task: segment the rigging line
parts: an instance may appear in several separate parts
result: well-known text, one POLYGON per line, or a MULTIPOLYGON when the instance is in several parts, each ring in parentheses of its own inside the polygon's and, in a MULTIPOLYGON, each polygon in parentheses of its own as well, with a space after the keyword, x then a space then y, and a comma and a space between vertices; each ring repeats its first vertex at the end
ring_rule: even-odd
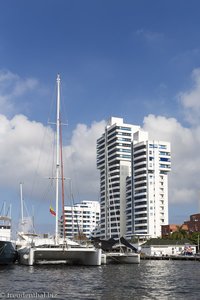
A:
POLYGON ((65 119, 66 121, 65 125, 68 125, 67 119, 67 115, 66 110, 67 112, 65 102, 63 101, 64 97, 62 97, 62 95, 63 83, 60 87, 60 96, 61 94, 60 99, 60 105, 62 113, 62 121, 63 119, 65 123, 65 119))
MULTIPOLYGON (((50 192, 51 190, 53 194, 55 192, 55 188, 53 184, 52 185, 52 181, 50 181, 46 187, 46 188, 43 193, 42 198, 43 201, 49 200, 47 199, 53 196, 50 195, 50 192)), ((50 202, 51 203, 52 203, 51 199, 50 202)))
POLYGON ((115 200, 116 200, 114 196, 112 181, 110 177, 112 176, 110 176, 109 165, 108 168, 108 173, 109 189, 109 196, 110 194, 110 186, 111 188, 112 203, 114 207, 114 210, 115 216, 117 231, 119 239, 120 237, 119 223, 116 212, 115 200))
MULTIPOLYGON (((26 213, 28 217, 31 216, 29 215, 29 212, 26 204, 25 201, 23 201, 23 205, 24 205, 26 212, 26 213)), ((23 199, 24 200, 24 199, 23 199)))
POLYGON ((33 192, 36 185, 37 179, 37 177, 39 173, 39 166, 42 159, 42 150, 44 149, 45 139, 46 134, 47 136, 47 131, 50 129, 46 127, 45 128, 42 139, 40 148, 40 152, 39 154, 37 163, 36 168, 34 174, 33 182, 32 187, 30 193, 30 198, 32 198, 33 192))
POLYGON ((2 205, 1 212, 0 210, 0 215, 7 216, 6 212, 5 214, 6 202, 4 201, 2 205))
MULTIPOLYGON (((80 241, 81 241, 81 233, 79 224, 78 219, 78 212, 77 210, 75 216, 78 232, 78 236, 80 241)), ((73 192, 71 196, 72 196, 72 202, 73 204, 72 209, 73 211, 74 205, 74 201, 73 192)))
MULTIPOLYGON (((77 196, 76 197, 79 203, 81 198, 80 196, 80 192, 78 182, 79 182, 77 172, 77 170, 75 170, 71 173, 73 173, 74 177, 73 177, 76 184, 76 194, 77 196)), ((76 162, 75 161, 72 156, 72 162, 76 162)))
MULTIPOLYGON (((73 150, 71 145, 69 145, 67 149, 67 147, 63 147, 63 154, 65 151, 65 155, 67 152, 67 155, 66 155, 69 161, 70 166, 72 166, 71 169, 71 176, 69 177, 73 177, 73 179, 76 185, 76 195, 77 195, 76 197, 80 203, 81 196, 80 198, 80 193, 79 186, 78 182, 80 182, 79 177, 79 172, 77 172, 77 167, 75 167, 77 162, 76 159, 73 154, 73 150)), ((65 125, 69 125, 67 124, 69 123, 65 124, 65 125)))
POLYGON ((53 186, 53 179, 55 172, 55 164, 56 166, 55 162, 56 153, 55 155, 56 151, 55 150, 56 146, 55 148, 56 142, 56 134, 54 130, 54 134, 53 147, 52 160, 51 175, 51 183, 53 186))
POLYGON ((53 120, 56 120, 55 116, 56 114, 56 110, 54 104, 56 103, 55 100, 56 96, 55 98, 57 87, 56 82, 54 85, 54 92, 52 93, 51 102, 49 108, 48 116, 47 121, 50 125, 51 123, 51 116, 53 120), (54 117, 52 117, 52 116, 54 112, 54 117))
POLYGON ((66 205, 69 204, 68 206, 72 206, 71 196, 70 192, 71 193, 70 191, 71 187, 70 188, 66 187, 67 183, 66 181, 66 184, 64 186, 65 200, 66 205))
POLYGON ((64 176, 63 165, 63 161, 62 144, 62 131, 61 120, 61 116, 60 118, 60 127, 59 125, 60 133, 60 151, 61 167, 61 177, 62 183, 61 181, 62 185, 62 208, 63 224, 63 236, 64 240, 66 239, 65 224, 66 224, 65 219, 64 201, 64 176))
MULTIPOLYGON (((36 180, 38 173, 40 163, 42 155, 42 150, 44 149, 45 139, 46 135, 47 137, 47 132, 48 132, 50 127, 45 126, 45 128, 41 142, 40 147, 39 146, 40 151, 38 157, 36 168, 34 174, 32 187, 30 193, 30 198, 32 198, 33 192, 34 189, 36 184, 36 180)), ((54 98, 52 94, 52 97, 50 98, 52 98, 47 120, 51 119, 50 118, 50 115, 53 109, 52 110, 53 104, 53 100, 54 98)), ((54 94, 55 96, 56 85, 54 88, 54 94)))
MULTIPOLYGON (((77 224, 78 234, 76 235, 80 238, 78 239, 81 240, 81 235, 80 228, 78 220, 78 212, 79 211, 75 210, 74 204, 75 206, 74 196, 72 192, 72 183, 70 178, 70 186, 69 191, 70 189, 69 196, 70 202, 69 206, 70 206, 73 219, 75 219, 75 223, 77 224)), ((74 237, 75 237, 75 230, 73 226, 72 232, 74 237)), ((65 189, 66 191, 66 188, 65 189)))
MULTIPOLYGON (((73 178, 73 182, 75 182, 76 188, 76 197, 79 201, 80 203, 80 193, 78 185, 79 180, 78 182, 77 170, 73 168, 73 170, 71 167, 71 175, 73 176, 69 176, 73 178)), ((73 167, 75 166, 76 162, 72 154, 72 149, 73 148, 69 147, 70 151, 69 152, 70 162, 73 167)))
MULTIPOLYGON (((70 201, 69 206, 71 207, 71 211, 73 220, 75 219, 76 225, 77 223, 78 233, 78 237, 79 235, 79 226, 77 218, 77 211, 75 214, 74 205, 74 197, 72 191, 72 183, 70 178, 69 196, 69 203, 70 201)), ((73 237, 75 237, 75 233, 74 222, 72 222, 73 227, 72 229, 73 237)), ((65 190, 66 192, 66 187, 65 190)))
POLYGON ((35 233, 35 228, 34 228, 32 216, 30 218, 30 215, 26 204, 25 201, 23 202, 26 212, 26 213, 28 217, 31 221, 31 228, 35 233))
POLYGON ((4 208, 4 204, 3 202, 2 207, 0 213, 1 216, 4 208))
MULTIPOLYGON (((10 206, 9 206, 6 213, 6 216, 9 216, 10 208, 10 206)), ((10 215, 10 217, 11 217, 11 216, 10 215)))

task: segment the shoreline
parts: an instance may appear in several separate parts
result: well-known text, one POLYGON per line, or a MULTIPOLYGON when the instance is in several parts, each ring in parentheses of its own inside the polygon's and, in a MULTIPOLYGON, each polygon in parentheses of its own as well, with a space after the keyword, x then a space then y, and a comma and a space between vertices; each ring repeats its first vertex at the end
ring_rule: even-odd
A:
POLYGON ((155 256, 141 255, 141 260, 177 260, 194 261, 199 261, 200 263, 200 256, 189 256, 183 255, 177 256, 173 255, 165 256, 155 256))

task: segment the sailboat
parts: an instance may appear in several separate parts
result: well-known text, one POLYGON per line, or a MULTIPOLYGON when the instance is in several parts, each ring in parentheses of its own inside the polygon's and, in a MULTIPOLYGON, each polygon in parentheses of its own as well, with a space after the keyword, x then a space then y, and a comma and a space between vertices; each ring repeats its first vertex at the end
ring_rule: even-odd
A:
POLYGON ((107 263, 129 264, 136 264, 140 263, 140 255, 135 247, 128 242, 124 237, 121 237, 117 243, 112 247, 111 251, 110 251, 106 253, 106 257, 107 263))
POLYGON ((23 185, 21 181, 20 186, 20 194, 21 214, 21 219, 19 224, 19 228, 17 234, 16 245, 16 249, 19 249, 28 245, 30 245, 34 243, 34 245, 44 244, 44 238, 41 238, 35 231, 34 225, 33 222, 33 217, 28 216, 24 214, 24 209, 26 208, 23 197, 23 185))
MULTIPOLYGON (((56 83, 57 81, 57 108, 56 131, 56 172, 55 176, 56 184, 56 198, 55 221, 55 236, 51 238, 46 238, 42 239, 34 238, 30 242, 18 249, 19 259, 19 263, 27 265, 32 265, 44 263, 59 263, 74 264, 90 266, 97 266, 101 265, 101 249, 93 246, 82 245, 69 239, 65 237, 65 235, 61 238, 59 235, 59 217, 58 219, 59 211, 59 193, 60 173, 63 180, 62 158, 61 149, 62 145, 61 140, 61 134, 60 105, 60 76, 58 73, 56 83)), ((63 212, 63 220, 64 218, 64 210, 63 212)))
MULTIPOLYGON (((2 213, 0 213, 0 265, 5 264, 3 265, 11 264, 15 262, 17 258, 17 252, 16 252, 14 243, 11 240, 11 216, 8 216, 8 214, 2 213)), ((5 204, 4 202, 3 208, 5 208, 5 204)))

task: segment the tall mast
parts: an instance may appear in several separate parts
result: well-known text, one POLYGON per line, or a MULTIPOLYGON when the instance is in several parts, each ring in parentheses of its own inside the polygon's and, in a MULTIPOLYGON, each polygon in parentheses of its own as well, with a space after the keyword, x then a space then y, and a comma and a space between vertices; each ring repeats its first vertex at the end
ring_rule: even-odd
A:
POLYGON ((65 219, 65 210, 64 203, 65 205, 64 200, 65 197, 64 192, 64 178, 63 161, 62 144, 62 127, 60 123, 60 153, 61 169, 61 174, 62 190, 62 216, 63 220, 62 218, 63 235, 64 241, 66 240, 65 225, 66 224, 65 219))
POLYGON ((59 177, 60 159, 60 151, 59 153, 60 145, 60 76, 58 73, 57 78, 57 110, 56 129, 56 217, 55 234, 55 238, 57 244, 58 242, 58 210, 59 192, 59 177))
POLYGON ((20 183, 20 194, 21 208, 21 224, 24 225, 24 211, 23 196, 22 183, 20 183))

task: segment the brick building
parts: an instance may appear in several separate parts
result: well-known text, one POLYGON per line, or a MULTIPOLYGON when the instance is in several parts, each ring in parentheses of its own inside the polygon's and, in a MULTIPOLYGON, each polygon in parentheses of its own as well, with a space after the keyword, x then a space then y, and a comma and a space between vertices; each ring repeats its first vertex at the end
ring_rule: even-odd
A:
POLYGON ((172 233, 180 230, 181 229, 186 231, 190 233, 195 232, 200 232, 200 214, 194 214, 190 216, 190 220, 189 221, 185 221, 182 225, 172 224, 164 225, 161 227, 162 235, 163 239, 165 237, 169 237, 172 233))
POLYGON ((190 233, 195 232, 200 232, 200 213, 198 214, 194 214, 190 216, 190 220, 189 221, 185 221, 184 224, 185 225, 188 227, 188 230, 190 233))

